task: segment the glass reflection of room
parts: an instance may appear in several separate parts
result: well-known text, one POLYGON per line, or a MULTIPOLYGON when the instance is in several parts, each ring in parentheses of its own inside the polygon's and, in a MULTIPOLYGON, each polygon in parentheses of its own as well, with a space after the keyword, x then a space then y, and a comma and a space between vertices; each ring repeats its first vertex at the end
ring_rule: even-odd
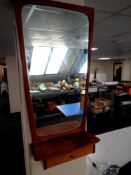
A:
POLYGON ((59 106, 65 105, 65 108, 68 104, 72 104, 80 106, 80 96, 81 90, 85 89, 88 63, 88 20, 87 16, 81 13, 68 10, 64 10, 63 12, 58 8, 49 7, 35 6, 28 5, 23 8, 23 24, 24 38, 26 54, 26 59, 30 89, 30 93, 32 101, 33 107, 33 111, 35 115, 36 125, 38 133, 44 135, 57 134, 61 132, 65 132, 76 128, 80 126, 82 121, 82 113, 80 108, 80 112, 72 116, 72 114, 67 117, 64 112, 60 110, 59 106), (32 7, 33 7, 33 11, 31 12, 32 7), (49 18, 49 21, 45 20, 49 18))

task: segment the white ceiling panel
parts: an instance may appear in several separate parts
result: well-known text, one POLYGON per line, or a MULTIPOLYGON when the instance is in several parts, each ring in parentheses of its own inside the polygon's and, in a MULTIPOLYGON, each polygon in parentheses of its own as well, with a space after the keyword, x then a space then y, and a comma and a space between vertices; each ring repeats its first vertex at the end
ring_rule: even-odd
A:
POLYGON ((129 8, 125 10, 122 12, 122 14, 131 16, 131 8, 129 8))
POLYGON ((95 23, 94 21, 95 24, 100 21, 101 21, 106 18, 110 16, 112 14, 108 12, 105 12, 95 11, 95 23))
POLYGON ((113 13, 122 9, 129 6, 130 4, 131 6, 131 0, 85 0, 87 6, 89 6, 95 8, 97 10, 101 10, 110 12, 114 12, 113 13))
MULTIPOLYGON (((87 6, 95 7, 95 22, 93 40, 93 46, 98 48, 98 50, 93 52, 93 58, 97 58, 100 56, 105 56, 115 58, 127 56, 131 56, 131 0, 85 0, 87 6)), ((83 28, 85 24, 83 19, 78 22, 75 17, 75 13, 72 21, 70 21, 69 13, 65 16, 61 15, 67 11, 59 10, 59 15, 61 20, 56 23, 55 18, 57 18, 57 15, 52 18, 51 19, 49 14, 44 16, 40 15, 40 9, 38 17, 34 12, 27 21, 27 25, 28 27, 32 27, 32 30, 28 30, 27 45, 38 43, 43 43, 43 41, 50 45, 50 44, 55 45, 59 44, 68 45, 78 44, 78 47, 84 47, 88 44, 87 40, 88 32, 88 27, 83 28), (33 21, 38 18, 40 23, 39 25, 33 21), (35 30, 40 31, 36 34, 35 30), (33 20, 30 22, 28 21, 29 19, 33 20), (67 24, 73 24, 68 26, 67 24), (66 18, 64 22, 63 21, 66 18)), ((10 0, 0 0, 0 55, 12 55, 14 48, 13 50, 14 45, 13 40, 14 35, 13 30, 13 19, 11 10, 10 5, 10 0)), ((25 17, 29 13, 30 9, 25 11, 24 15, 25 17)), ((46 10, 48 11, 48 7, 46 10)))
POLYGON ((131 31, 131 17, 129 17, 116 15, 114 16, 113 17, 103 21, 104 22, 99 23, 95 25, 95 32, 97 33, 101 32, 99 33, 108 33, 112 35, 112 36, 116 35, 130 31, 131 31))
POLYGON ((83 48, 86 44, 86 48, 87 48, 88 36, 89 25, 88 24, 88 19, 86 15, 68 10, 61 11, 60 9, 56 8, 51 8, 47 7, 42 8, 41 6, 25 6, 23 10, 23 17, 24 35, 26 46, 48 46, 52 47, 61 46, 66 46, 72 48, 76 47, 79 48, 83 48))
POLYGON ((0 48, 0 56, 10 56, 14 55, 14 50, 15 46, 14 41, 14 29, 13 20, 13 16, 11 8, 8 8, 8 3, 6 0, 4 4, 1 4, 4 6, 0 6, 0 42, 2 46, 0 48))
POLYGON ((10 7, 11 3, 11 1, 9 0, 0 0, 0 6, 3 7, 10 7))
MULTIPOLYGON (((41 9, 41 7, 36 7, 32 13, 32 14, 30 17, 30 18, 26 24, 26 28, 32 28, 42 30, 44 29, 45 30, 59 31, 68 32, 80 29, 81 28, 88 24, 88 20, 87 16, 80 13, 77 14, 69 11, 64 12, 57 12, 57 8, 54 8, 54 10, 41 9)), ((27 9, 31 10, 31 8, 25 8, 24 13, 26 10, 27 9)), ((25 21, 27 17, 24 16, 25 20, 24 18, 25 21)))

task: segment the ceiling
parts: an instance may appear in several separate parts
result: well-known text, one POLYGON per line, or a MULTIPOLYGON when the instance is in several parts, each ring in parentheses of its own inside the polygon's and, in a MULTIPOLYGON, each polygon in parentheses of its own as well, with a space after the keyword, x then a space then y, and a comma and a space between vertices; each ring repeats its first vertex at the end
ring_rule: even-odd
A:
POLYGON ((93 43, 93 47, 98 47, 98 50, 93 52, 92 56, 93 60, 101 57, 109 57, 113 59, 126 58, 131 58, 131 0, 85 0, 85 4, 88 6, 95 8, 95 19, 94 30, 93 43))
POLYGON ((29 47, 31 46, 62 47, 82 49, 87 49, 88 47, 88 32, 89 28, 88 19, 86 15, 78 12, 76 12, 69 10, 62 10, 58 8, 34 5, 33 6, 29 5, 23 8, 22 14, 24 33, 25 45, 29 47))
POLYGON ((14 36, 14 30, 13 19, 13 15, 12 11, 11 4, 10 0, 0 0, 0 58, 2 57, 13 56, 15 55, 15 51, 14 36))
MULTIPOLYGON (((126 57, 131 58, 131 0, 85 0, 85 4, 88 6, 96 8, 95 9, 95 21, 94 28, 93 43, 93 47, 98 47, 98 49, 99 50, 93 51, 92 58, 96 59, 100 57, 110 57, 113 59, 128 58, 126 57)), ((0 57, 7 56, 14 54, 14 45, 13 20, 10 5, 10 1, 8 0, 0 0, 0 53, 0 57)))

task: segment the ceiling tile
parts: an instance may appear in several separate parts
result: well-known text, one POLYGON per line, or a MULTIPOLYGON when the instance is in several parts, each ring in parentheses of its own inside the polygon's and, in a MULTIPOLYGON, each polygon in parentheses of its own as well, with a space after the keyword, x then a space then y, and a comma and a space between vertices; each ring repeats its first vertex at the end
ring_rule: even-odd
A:
POLYGON ((9 9, 5 7, 0 6, 0 43, 2 43, 2 47, 0 47, 1 53, 0 55, 13 55, 14 53, 14 31, 13 18, 12 18, 13 16, 12 11, 9 9))
POLYGON ((125 10, 122 12, 122 14, 131 16, 131 8, 129 8, 125 10))
MULTIPOLYGON (((40 8, 41 6, 40 7, 34 10, 30 18, 26 24, 26 28, 34 28, 40 30, 45 30, 62 31, 68 32, 73 31, 82 28, 87 25, 88 25, 88 20, 87 16, 80 13, 73 13, 72 11, 66 10, 64 14, 63 12, 58 12, 56 8, 55 7, 53 12, 53 10, 47 10, 40 8)), ((26 20, 26 18, 24 15, 23 16, 26 20)), ((26 11, 26 8, 25 9, 26 11)), ((24 14, 24 11, 23 12, 24 14)))
POLYGON ((104 21, 95 25, 95 31, 96 33, 111 34, 112 36, 116 35, 130 31, 131 31, 131 18, 129 17, 116 15, 116 16, 111 17, 104 21))
POLYGON ((0 6, 3 7, 10 7, 11 3, 11 1, 9 0, 0 0, 0 6))
POLYGON ((106 12, 95 11, 95 22, 93 23, 96 23, 103 20, 104 19, 109 16, 110 16, 110 13, 106 12))
POLYGON ((85 3, 87 6, 95 8, 97 10, 101 10, 111 12, 115 12, 121 10, 121 9, 126 7, 130 5, 131 5, 131 0, 114 0, 116 1, 112 0, 85 0, 85 3))

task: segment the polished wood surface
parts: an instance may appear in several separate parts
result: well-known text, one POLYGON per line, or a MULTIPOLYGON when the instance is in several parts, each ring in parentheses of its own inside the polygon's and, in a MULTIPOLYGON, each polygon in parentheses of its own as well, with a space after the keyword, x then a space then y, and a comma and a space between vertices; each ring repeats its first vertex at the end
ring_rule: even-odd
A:
POLYGON ((94 147, 93 145, 89 145, 89 146, 82 147, 77 149, 75 149, 65 154, 59 154, 58 156, 54 157, 51 158, 46 161, 43 161, 44 165, 44 169, 46 169, 57 165, 65 162, 73 160, 82 156, 84 156, 94 152, 94 147))
POLYGON ((69 131, 72 129, 75 129, 79 127, 80 125, 80 123, 76 121, 67 121, 69 122, 64 122, 60 123, 47 126, 41 127, 42 128, 37 128, 37 131, 38 135, 42 136, 46 136, 50 135, 57 134, 69 131))
MULTIPOLYGON (((45 169, 70 160, 86 155, 95 151, 95 144, 100 141, 99 140, 98 138, 89 133, 85 131, 86 120, 87 116, 87 112, 88 106, 87 107, 88 96, 89 76, 89 72, 87 75, 85 93, 85 97, 84 110, 82 124, 76 128, 75 128, 78 123, 73 124, 74 128, 73 129, 69 131, 66 128, 66 132, 64 131, 60 133, 56 132, 56 127, 51 130, 55 130, 55 134, 46 136, 41 134, 47 132, 48 132, 47 128, 43 130, 43 129, 36 129, 35 116, 33 112, 32 103, 27 73, 26 60, 24 42, 22 24, 22 19, 21 14, 23 6, 28 4, 41 5, 48 6, 77 11, 81 13, 83 13, 88 16, 89 22, 89 33, 87 30, 87 34, 89 34, 88 51, 88 70, 90 70, 91 51, 92 45, 93 32, 94 14, 94 9, 89 7, 82 6, 53 1, 45 0, 37 0, 39 1, 31 0, 13 0, 13 4, 15 12, 16 22, 16 27, 19 43, 20 56, 21 58, 23 78, 25 95, 27 109, 29 120, 31 132, 32 140, 32 152, 36 161, 43 161, 45 169)), ((60 124, 60 125, 57 129, 63 128, 62 124, 60 124)))
POLYGON ((45 169, 56 165, 82 156, 87 155, 94 152, 95 151, 94 148, 95 144, 99 142, 99 138, 85 131, 75 134, 69 135, 55 139, 50 140, 35 144, 32 145, 33 151, 35 158, 35 160, 40 161, 38 160, 43 160, 45 169))

